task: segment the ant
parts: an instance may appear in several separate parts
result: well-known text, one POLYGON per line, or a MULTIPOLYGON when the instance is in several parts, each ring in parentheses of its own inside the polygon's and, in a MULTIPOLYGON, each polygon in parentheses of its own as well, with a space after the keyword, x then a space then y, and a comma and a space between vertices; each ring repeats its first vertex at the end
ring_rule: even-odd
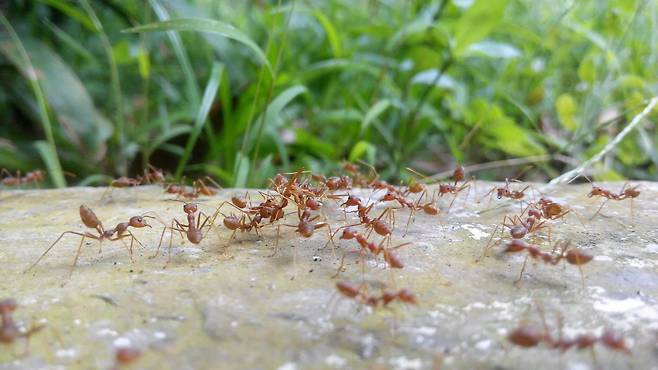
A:
POLYGON ((194 180, 193 185, 194 191, 198 194, 208 196, 212 196, 216 195, 221 186, 211 178, 208 176, 203 177, 205 178, 194 180), (216 187, 210 187, 204 182, 207 181, 216 187))
POLYGON ((641 185, 637 185, 633 187, 627 187, 629 183, 625 183, 622 187, 619 193, 615 193, 609 190, 599 187, 593 186, 591 191, 587 195, 589 198, 594 197, 601 197, 606 199, 601 204, 596 213, 589 219, 592 219, 598 215, 605 204, 610 200, 620 201, 626 199, 630 199, 630 206, 631 218, 634 218, 634 199, 640 196, 640 192, 636 189, 641 185))
POLYGON ((114 228, 105 230, 101 222, 92 210, 85 205, 81 205, 79 209, 80 217, 85 226, 92 229, 95 229, 98 235, 87 232, 66 231, 61 234, 43 253, 26 271, 28 271, 37 265, 42 258, 57 244, 64 235, 69 234, 73 234, 81 236, 81 240, 68 276, 70 278, 77 263, 85 237, 99 241, 99 254, 102 252, 102 240, 116 241, 128 237, 132 238, 128 250, 132 262, 133 260, 133 244, 135 240, 140 246, 143 245, 139 241, 128 228, 131 227, 135 228, 152 227, 146 222, 145 218, 155 218, 151 216, 144 215, 131 217, 128 221, 117 224, 114 228))
POLYGON ((39 169, 27 173, 25 176, 21 176, 21 172, 17 170, 16 175, 14 175, 4 168, 0 170, 0 175, 5 175, 0 180, 0 184, 7 186, 15 186, 23 184, 36 183, 44 182, 45 177, 45 172, 39 169))
POLYGON ((165 193, 173 194, 177 195, 176 199, 182 197, 188 199, 195 199, 199 197, 199 195, 212 196, 216 195, 218 191, 218 188, 221 188, 211 177, 206 176, 202 179, 194 180, 191 187, 183 184, 171 184, 165 185, 165 193), (205 181, 209 182, 216 186, 217 188, 211 187, 206 185, 205 181))
POLYGON ((175 199, 179 199, 181 197, 188 199, 193 199, 198 198, 199 194, 195 188, 182 184, 167 184, 164 189, 165 193, 172 194, 177 194, 175 199))
POLYGON ((553 249, 553 253, 542 252, 538 245, 530 245, 519 239, 515 239, 508 243, 504 253, 513 253, 525 251, 528 253, 524 261, 519 277, 516 282, 517 283, 521 280, 525 269, 528 258, 530 257, 536 260, 540 260, 547 264, 556 265, 564 258, 569 264, 578 266, 580 272, 583 289, 584 287, 584 275, 581 266, 591 261, 594 257, 576 248, 570 248, 570 241, 557 242, 553 249))
MULTIPOLYGON (((137 176, 136 178, 132 178, 124 176, 112 180, 110 183, 107 191, 113 188, 122 188, 133 187, 147 184, 160 183, 165 181, 165 176, 163 171, 149 164, 143 171, 143 176, 137 176)), ((103 197, 106 196, 104 192, 103 197)))
MULTIPOLYGON (((408 242, 389 248, 383 246, 384 239, 381 241, 379 245, 369 241, 367 237, 357 232, 350 227, 345 227, 339 240, 348 240, 355 239, 361 248, 361 251, 368 251, 375 257, 382 254, 386 263, 392 268, 400 269, 405 266, 402 262, 392 251, 412 243, 408 242)), ((342 259, 341 264, 337 270, 337 274, 341 271, 344 265, 344 260, 345 254, 342 259)))
POLYGON ((562 318, 560 314, 556 315, 559 323, 559 334, 557 339, 553 338, 549 331, 544 315, 543 310, 539 307, 539 312, 541 319, 543 329, 531 324, 522 324, 508 334, 507 339, 515 345, 525 348, 535 347, 541 343, 552 349, 559 349, 562 353, 574 347, 579 350, 587 348, 592 349, 592 357, 594 354, 593 350, 595 344, 598 343, 611 350, 621 352, 630 355, 630 349, 626 346, 624 338, 619 334, 606 328, 600 336, 589 334, 582 334, 570 339, 564 338, 562 334, 562 318))
MULTIPOLYGON (((317 215, 311 218, 311 214, 309 210, 305 210, 301 211, 298 207, 298 217, 299 221, 297 225, 284 224, 283 226, 292 227, 296 229, 294 230, 304 238, 309 238, 313 235, 314 231, 320 228, 326 227, 329 238, 329 242, 331 242, 333 247, 335 248, 333 237, 330 224, 326 222, 313 222, 320 218, 320 215, 317 215)), ((276 254, 278 250, 279 232, 279 228, 277 228, 277 237, 274 254, 272 256, 276 254)))
POLYGON ((0 315, 1 319, 0 332, 0 344, 8 344, 13 342, 20 338, 30 339, 28 338, 40 330, 44 327, 42 326, 34 326, 26 331, 22 331, 15 323, 13 319, 13 313, 18 306, 16 301, 12 299, 2 299, 0 302, 0 315))
POLYGON ((447 210, 448 214, 460 192, 468 188, 468 190, 466 197, 467 200, 470 193, 471 184, 470 186, 469 182, 476 178, 474 176, 468 180, 464 181, 465 175, 465 170, 461 165, 455 168, 452 176, 453 184, 446 183, 444 184, 439 183, 438 193, 440 197, 446 194, 453 194, 454 196, 447 210), (462 184, 458 186, 459 181, 463 181, 462 184))
POLYGON ((541 221, 542 213, 530 208, 529 215, 525 221, 520 216, 516 215, 514 217, 504 216, 502 225, 496 225, 487 243, 483 249, 482 255, 478 260, 485 257, 488 250, 498 245, 501 241, 500 239, 492 244, 493 238, 500 227, 501 229, 501 237, 505 227, 508 228, 513 241, 522 239, 529 234, 533 234, 538 231, 544 229, 548 229, 548 239, 550 244, 551 238, 551 226, 546 224, 547 221, 541 221), (511 223, 507 223, 508 219, 511 223))
POLYGON ((555 348, 564 352, 575 346, 577 349, 592 348, 598 342, 610 350, 622 352, 628 355, 631 353, 626 345, 622 336, 610 330, 606 330, 599 337, 589 334, 583 334, 571 339, 566 339, 562 338, 555 340, 547 333, 532 325, 521 325, 512 331, 507 337, 509 341, 518 346, 526 348, 536 346, 542 342, 550 348, 555 348))
POLYGON ((340 294, 348 298, 357 300, 363 304, 377 308, 380 304, 384 307, 396 300, 409 304, 415 305, 417 304, 417 300, 414 294, 407 289, 402 289, 393 292, 389 291, 383 291, 381 295, 377 296, 373 295, 368 295, 365 290, 345 282, 336 282, 336 288, 340 294))
MULTIPOLYGON (((173 232, 176 231, 181 234, 185 233, 188 240, 192 243, 199 245, 205 236, 202 231, 210 219, 210 217, 198 210, 198 205, 195 203, 184 203, 183 210, 185 214, 186 212, 188 224, 181 224, 176 218, 172 219, 171 226, 167 227, 170 229, 170 238, 168 252, 168 258, 165 267, 167 266, 171 259, 173 232), (202 223, 201 221, 201 217, 205 217, 202 223)), ((167 226, 166 225, 163 229, 158 247, 155 254, 152 258, 156 257, 158 255, 167 226)), ((206 226, 210 229, 212 226, 212 222, 206 226)))

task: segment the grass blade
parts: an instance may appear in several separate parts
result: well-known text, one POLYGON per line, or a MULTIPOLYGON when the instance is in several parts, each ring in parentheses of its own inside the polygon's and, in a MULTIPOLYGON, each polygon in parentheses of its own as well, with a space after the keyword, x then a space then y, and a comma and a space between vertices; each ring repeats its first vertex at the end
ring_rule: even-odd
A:
POLYGON ((57 187, 61 187, 65 186, 65 184, 61 186, 56 183, 56 176, 59 172, 63 179, 63 174, 56 151, 48 142, 40 140, 40 141, 35 142, 34 146, 41 157, 46 166, 49 175, 53 182, 57 187))
POLYGON ((209 80, 204 92, 203 98, 196 117, 192 131, 189 137, 183 154, 179 162, 175 172, 175 177, 179 179, 191 155, 192 151, 205 122, 213 102, 216 96, 224 69, 224 65, 220 63, 214 62, 212 68, 209 80))
POLYGON ((373 105, 366 113, 360 127, 362 135, 366 131, 372 122, 391 106, 391 102, 387 99, 382 99, 373 105))
POLYGON ((32 64, 29 56, 20 39, 11 25, 4 15, 0 10, 0 21, 7 30, 19 53, 20 57, 23 61, 23 65, 27 67, 23 72, 25 73, 31 88, 36 98, 42 127, 45 133, 47 141, 37 146, 47 167, 51 180, 56 187, 65 187, 66 183, 56 149, 51 120, 49 115, 47 103, 37 74, 32 64), (42 148, 45 145, 47 149, 42 148))
MULTIPOLYGON (((107 56, 108 63, 110 67, 110 77, 111 91, 116 111, 115 121, 117 126, 116 129, 115 140, 122 148, 125 144, 124 129, 123 97, 121 88, 117 63, 113 51, 112 46, 100 20, 91 6, 88 0, 80 0, 81 5, 93 23, 96 32, 100 37, 102 46, 107 56)), ((127 163, 124 154, 119 154, 118 165, 119 173, 124 174, 127 170, 127 163)), ((124 151, 117 151, 117 153, 124 153, 124 151)))
POLYGON ((220 35, 239 42, 252 50, 262 64, 266 66, 270 74, 274 74, 265 54, 257 44, 247 35, 233 26, 227 23, 210 19, 200 18, 180 18, 143 25, 124 30, 123 32, 143 32, 166 31, 191 31, 211 33, 220 35))
MULTIPOLYGON (((198 84, 187 53, 179 34, 174 31, 167 31, 167 34, 173 47, 174 52, 181 66, 185 80, 188 99, 191 107, 195 107, 198 106, 200 98, 200 93, 198 84)), ((160 21, 166 21, 170 19, 170 17, 165 8, 156 0, 149 0, 150 4, 160 21)))

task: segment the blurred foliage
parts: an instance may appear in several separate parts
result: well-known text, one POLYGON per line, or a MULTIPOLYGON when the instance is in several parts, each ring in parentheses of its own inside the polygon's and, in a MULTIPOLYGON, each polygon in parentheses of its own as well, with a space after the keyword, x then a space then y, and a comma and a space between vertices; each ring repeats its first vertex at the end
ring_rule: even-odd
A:
MULTIPOLYGON (((208 173, 227 186, 262 186, 275 172, 303 167, 330 174, 345 160, 374 163, 384 178, 396 180, 405 176, 403 169, 409 165, 431 174, 458 164, 473 164, 518 157, 541 156, 530 175, 534 178, 551 177, 597 153, 658 91, 658 4, 651 0, 546 1, 522 0, 352 1, 344 0, 250 1, 162 0, 134 1, 103 0, 11 0, 0 3, 4 21, 0 30, 0 168, 25 171, 38 167, 47 168, 53 181, 65 171, 76 175, 72 182, 86 184, 121 175, 138 173, 149 163, 187 177, 208 173)), ((658 132, 654 124, 646 124, 624 140, 600 166, 600 178, 657 178, 658 132)), ((484 173, 479 177, 500 178, 517 173, 520 168, 484 173)), ((657 111, 647 121, 658 120, 657 111)))

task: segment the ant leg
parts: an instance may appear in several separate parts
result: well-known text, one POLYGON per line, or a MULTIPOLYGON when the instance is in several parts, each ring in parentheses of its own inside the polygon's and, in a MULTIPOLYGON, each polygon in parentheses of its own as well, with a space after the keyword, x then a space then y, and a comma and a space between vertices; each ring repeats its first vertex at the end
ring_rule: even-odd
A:
POLYGON ((30 270, 36 266, 40 261, 60 240, 65 234, 73 234, 78 235, 84 237, 86 237, 99 238, 97 237, 87 233, 83 233, 72 231, 66 231, 61 234, 42 254, 36 261, 27 268, 24 272, 26 272, 30 270))
POLYGON ((410 208, 408 220, 406 224, 405 231, 403 235, 403 237, 406 237, 410 223, 413 217, 415 210, 415 208, 410 208))
POLYGON ((273 253, 272 254, 268 256, 268 258, 273 257, 277 254, 278 250, 279 239, 280 235, 280 228, 281 224, 277 225, 277 231, 276 240, 273 253))
POLYGON ((492 232, 490 237, 487 243, 483 249, 482 251, 482 255, 478 258, 476 259, 476 263, 480 261, 482 259, 486 257, 486 254, 489 249, 492 248, 500 242, 500 240, 493 244, 491 244, 493 240, 493 238, 497 231, 500 225, 496 225, 493 232, 492 232))
POLYGON ((590 217, 590 220, 594 219, 600 212, 603 207, 608 201, 610 199, 606 198, 602 203, 601 205, 593 216, 590 217))
POLYGON ((529 255, 526 255, 523 265, 518 278, 514 283, 515 285, 520 284, 523 274, 525 270, 529 255))
POLYGON ((85 237, 86 236, 82 236, 79 246, 76 252, 76 254, 74 258, 73 264, 72 264, 69 272, 68 279, 70 279, 72 275, 73 271, 74 268, 77 263, 85 237))
POLYGON ((164 226, 162 231, 160 240, 158 246, 156 250, 156 253, 152 256, 149 258, 154 258, 158 255, 161 245, 164 235, 165 232, 167 228, 168 227, 164 226))

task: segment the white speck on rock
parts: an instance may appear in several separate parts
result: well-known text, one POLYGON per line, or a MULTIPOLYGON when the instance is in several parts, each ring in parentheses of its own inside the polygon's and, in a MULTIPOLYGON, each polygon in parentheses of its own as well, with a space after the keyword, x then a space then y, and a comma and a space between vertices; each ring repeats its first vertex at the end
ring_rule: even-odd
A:
POLYGON ((325 360, 325 362, 328 366, 337 367, 342 367, 346 365, 347 361, 347 360, 335 354, 330 354, 332 355, 327 356, 325 360))
POLYGON ((492 342, 491 340, 481 340, 475 344, 475 348, 479 350, 484 351, 488 350, 491 346, 492 342))
POLYGON ((59 358, 74 358, 77 356, 77 352, 75 349, 71 348, 69 349, 60 349, 55 352, 55 356, 59 358))
POLYGON ((288 362, 278 367, 277 370, 296 370, 297 368, 297 367, 296 363, 292 362, 288 362))
POLYGON ((468 231, 472 234, 472 239, 477 240, 478 240, 489 237, 489 234, 481 230, 481 229, 469 224, 465 224, 461 226, 463 227, 462 228, 468 231))
POLYGON ((119 348, 126 347, 130 347, 131 345, 131 340, 125 337, 118 337, 120 338, 116 338, 113 342, 114 347, 119 348))
POLYGON ((396 369, 404 370, 408 369, 412 370, 417 369, 421 369, 423 364, 421 359, 409 359, 403 355, 399 357, 395 357, 390 359, 390 364, 396 369))

